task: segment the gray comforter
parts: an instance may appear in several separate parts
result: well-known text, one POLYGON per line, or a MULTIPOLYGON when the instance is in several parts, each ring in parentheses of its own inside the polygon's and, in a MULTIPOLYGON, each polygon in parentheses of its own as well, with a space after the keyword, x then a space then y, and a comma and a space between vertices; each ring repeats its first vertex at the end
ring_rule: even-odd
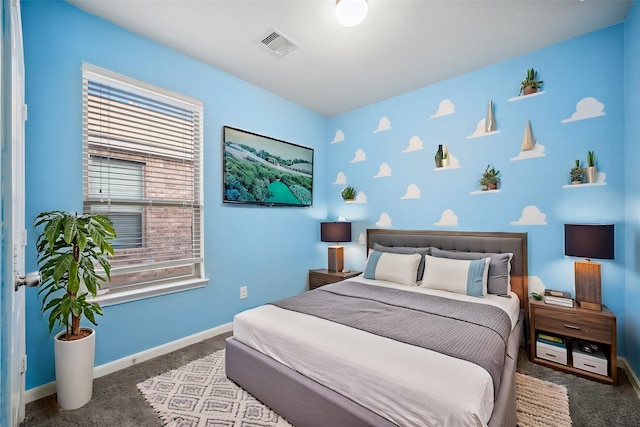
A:
POLYGON ((435 296, 348 281, 324 286, 308 292, 272 303, 281 308, 311 315, 409 344, 432 350, 449 356, 469 361, 483 367, 492 377, 495 394, 499 388, 511 325, 509 317, 502 309, 489 305, 456 300, 435 296))

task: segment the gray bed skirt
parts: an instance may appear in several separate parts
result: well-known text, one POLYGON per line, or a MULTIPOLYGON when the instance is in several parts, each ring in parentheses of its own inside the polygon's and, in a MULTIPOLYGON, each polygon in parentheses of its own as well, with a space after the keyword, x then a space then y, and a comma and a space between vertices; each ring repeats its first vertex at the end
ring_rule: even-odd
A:
MULTIPOLYGON (((347 398, 304 376, 238 341, 231 337, 226 342, 226 376, 289 421, 294 427, 364 427, 368 426, 383 427, 395 426, 395 424, 376 414, 347 398)), ((522 337, 525 312, 521 311, 519 321, 510 336, 501 384, 489 424, 489 427, 516 426, 516 407, 515 374, 519 348, 522 337)))

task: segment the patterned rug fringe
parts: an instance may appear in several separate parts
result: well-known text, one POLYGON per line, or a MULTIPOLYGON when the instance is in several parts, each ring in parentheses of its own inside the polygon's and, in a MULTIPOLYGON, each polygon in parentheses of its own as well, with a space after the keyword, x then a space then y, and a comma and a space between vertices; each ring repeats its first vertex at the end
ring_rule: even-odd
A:
POLYGON ((569 409, 569 403, 567 389, 563 386, 537 379, 520 373, 516 373, 517 405, 517 427, 568 427, 572 425, 569 409))
MULTIPOLYGON (((234 383, 227 379, 224 364, 224 349, 203 358, 196 360, 181 367, 149 379, 136 385, 144 398, 157 413, 166 427, 240 427, 244 426, 261 427, 293 427, 287 421, 234 383)), ((567 391, 565 387, 537 379, 520 373, 516 373, 518 427, 571 427, 567 391)))

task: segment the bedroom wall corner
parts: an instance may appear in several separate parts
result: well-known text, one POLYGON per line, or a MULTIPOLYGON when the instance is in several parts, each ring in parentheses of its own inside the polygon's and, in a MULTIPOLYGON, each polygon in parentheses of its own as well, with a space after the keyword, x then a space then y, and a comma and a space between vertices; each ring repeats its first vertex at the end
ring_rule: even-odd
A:
POLYGON ((640 157, 640 104, 640 3, 636 0, 632 5, 625 23, 625 143, 624 149, 625 167, 625 201, 626 205, 625 256, 626 271, 625 280, 625 355, 628 363, 636 375, 640 375, 640 312, 638 308, 640 304, 640 181, 636 173, 640 157))

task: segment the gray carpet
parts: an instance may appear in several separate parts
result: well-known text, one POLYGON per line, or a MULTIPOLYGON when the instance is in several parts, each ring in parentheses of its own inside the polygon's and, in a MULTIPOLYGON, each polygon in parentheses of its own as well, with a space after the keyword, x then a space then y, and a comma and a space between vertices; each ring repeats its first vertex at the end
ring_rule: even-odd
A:
MULTIPOLYGON (((134 427, 158 427, 163 424, 155 412, 146 402, 136 385, 141 382, 224 348, 224 340, 232 334, 223 334, 166 355, 147 361, 98 379, 94 381, 93 399, 84 407, 74 411, 63 411, 57 407, 55 395, 27 404, 24 427, 64 426, 93 427, 109 426, 134 427)), ((565 386, 569 390, 570 411, 574 426, 597 427, 607 426, 636 427, 640 424, 640 400, 623 372, 619 370, 619 386, 615 387, 604 385, 568 374, 561 373, 529 362, 525 350, 521 348, 518 363, 518 371, 534 377, 565 386)))

